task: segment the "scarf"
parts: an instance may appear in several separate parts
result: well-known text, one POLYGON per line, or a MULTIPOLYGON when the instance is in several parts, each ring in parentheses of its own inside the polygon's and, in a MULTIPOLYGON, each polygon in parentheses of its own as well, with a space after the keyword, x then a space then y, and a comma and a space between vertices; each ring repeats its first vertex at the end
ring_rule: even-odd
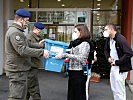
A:
POLYGON ((68 49, 73 48, 71 47, 76 47, 77 46, 83 42, 88 42, 90 45, 90 40, 88 39, 84 39, 80 38, 82 39, 77 39, 73 41, 71 41, 69 46, 68 49))

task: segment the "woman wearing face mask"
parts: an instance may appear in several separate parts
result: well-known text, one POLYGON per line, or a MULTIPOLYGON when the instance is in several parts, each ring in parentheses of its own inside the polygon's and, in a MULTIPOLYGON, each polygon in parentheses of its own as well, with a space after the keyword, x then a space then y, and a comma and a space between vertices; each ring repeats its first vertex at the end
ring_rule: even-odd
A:
POLYGON ((83 72, 83 68, 86 64, 86 61, 88 57, 90 51, 90 47, 89 43, 91 36, 91 34, 86 25, 82 24, 80 24, 75 26, 74 33, 72 34, 72 38, 73 42, 71 44, 70 49, 71 47, 70 52, 70 54, 66 53, 62 54, 60 53, 55 56, 55 58, 59 59, 63 57, 68 58, 70 59, 69 63, 68 72, 69 77, 68 84, 68 93, 67 100, 86 100, 85 91, 85 85, 83 72))

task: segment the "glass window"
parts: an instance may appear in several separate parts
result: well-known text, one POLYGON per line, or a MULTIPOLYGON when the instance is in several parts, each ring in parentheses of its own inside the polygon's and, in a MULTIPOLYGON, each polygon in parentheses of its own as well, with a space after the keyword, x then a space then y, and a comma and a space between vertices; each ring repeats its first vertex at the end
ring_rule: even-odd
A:
POLYGON ((38 14, 38 21, 43 22, 47 22, 45 23, 50 22, 54 23, 53 22, 69 23, 75 23, 76 19, 76 17, 74 16, 76 16, 74 11, 39 11, 38 14))
POLYGON ((100 11, 93 11, 93 24, 94 26, 97 25, 95 26, 100 25, 105 25, 107 23, 113 23, 117 25, 120 24, 120 16, 117 15, 120 15, 120 11, 115 11, 109 10, 111 11, 107 10, 103 11, 102 10, 100 11))
POLYGON ((87 21, 87 12, 83 11, 81 12, 77 12, 77 22, 80 23, 86 23, 87 21))
POLYGON ((103 29, 106 24, 108 23, 112 23, 115 24, 120 30, 121 18, 121 1, 123 0, 109 0, 111 1, 105 0, 93 0, 92 7, 92 25, 91 29, 92 27, 93 38, 96 38, 102 36, 103 29))
POLYGON ((37 18, 36 20, 36 12, 34 11, 30 11, 32 17, 30 18, 30 22, 36 22, 37 18))
POLYGON ((108 23, 112 23, 119 27, 120 25, 120 19, 121 21, 120 17, 121 19, 120 12, 121 14, 120 10, 115 11, 117 10, 112 11, 114 10, 101 10, 99 11, 95 10, 91 12, 93 12, 93 20, 92 25, 93 23, 92 27, 93 25, 93 31, 92 29, 94 39, 95 38, 101 36, 102 36, 103 28, 104 30, 104 25, 106 25, 108 23))

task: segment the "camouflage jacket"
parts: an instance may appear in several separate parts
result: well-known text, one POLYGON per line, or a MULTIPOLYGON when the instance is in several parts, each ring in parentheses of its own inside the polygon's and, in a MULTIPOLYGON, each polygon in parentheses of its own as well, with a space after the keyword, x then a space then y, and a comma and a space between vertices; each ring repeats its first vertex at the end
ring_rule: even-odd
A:
MULTIPOLYGON (((30 45, 30 47, 35 48, 43 48, 43 46, 41 46, 37 43, 39 43, 41 39, 41 37, 36 35, 36 34, 32 32, 28 32, 30 33, 26 36, 30 45), (35 44, 36 46, 37 47, 34 46, 35 44)), ((42 59, 42 57, 31 57, 32 64, 33 66, 31 67, 39 68, 43 66, 42 59)))
POLYGON ((6 33, 5 38, 5 57, 6 55, 5 60, 5 70, 7 71, 11 71, 15 72, 20 71, 26 71, 30 69, 31 67, 31 57, 39 57, 43 55, 43 49, 38 49, 30 48, 26 37, 23 32, 24 32, 22 27, 15 23, 13 23, 12 26, 10 26, 6 33))

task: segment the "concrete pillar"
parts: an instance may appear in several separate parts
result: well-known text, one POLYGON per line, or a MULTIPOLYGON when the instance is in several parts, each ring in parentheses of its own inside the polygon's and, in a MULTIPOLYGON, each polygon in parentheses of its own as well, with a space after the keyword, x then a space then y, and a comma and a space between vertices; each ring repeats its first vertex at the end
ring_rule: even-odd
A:
MULTIPOLYGON (((133 50, 133 6, 132 9, 132 25, 131 38, 131 44, 133 50)), ((130 74, 130 80, 132 84, 133 82, 133 69, 130 74)), ((132 69, 133 67, 133 56, 131 60, 132 60, 132 69)))
POLYGON ((3 0, 1 0, 0 3, 0 17, 1 15, 0 20, 1 24, 0 25, 0 75, 2 75, 3 71, 3 66, 4 58, 3 60, 4 48, 3 44, 4 46, 3 40, 4 36, 3 35, 4 30, 3 27, 4 22, 3 21, 3 0))
POLYGON ((13 1, 15 0, 3 0, 3 3, 4 7, 3 5, 4 13, 3 11, 4 15, 4 19, 3 17, 4 21, 4 32, 8 31, 7 30, 7 26, 9 26, 7 24, 8 20, 13 20, 14 16, 14 12, 13 1))
POLYGON ((5 34, 7 30, 7 21, 11 19, 13 19, 14 15, 13 4, 13 0, 0 0, 0 23, 1 21, 0 28, 0 74, 1 76, 4 70, 3 69, 5 61, 4 59, 6 58, 4 58, 5 56, 4 44, 5 34))

